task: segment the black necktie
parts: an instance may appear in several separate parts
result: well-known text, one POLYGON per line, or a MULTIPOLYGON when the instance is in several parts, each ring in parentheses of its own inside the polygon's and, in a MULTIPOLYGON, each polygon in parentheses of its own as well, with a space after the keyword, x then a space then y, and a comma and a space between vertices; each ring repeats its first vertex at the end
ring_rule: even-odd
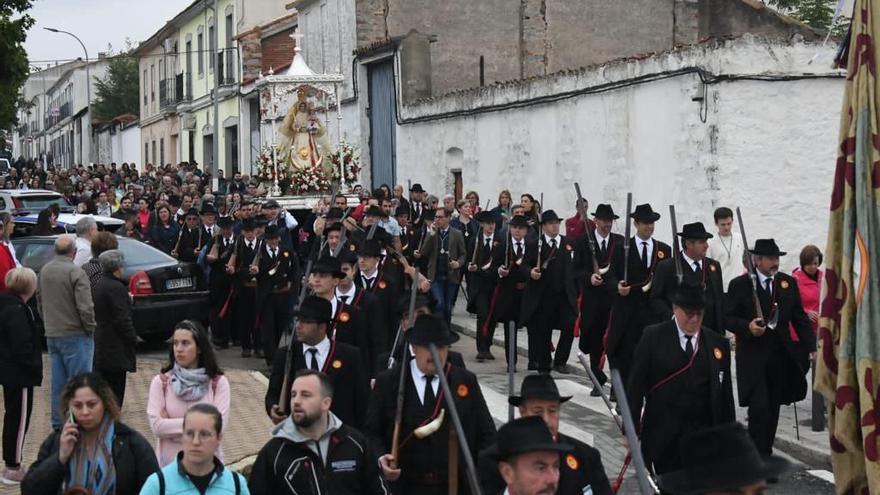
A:
POLYGON ((607 254, 607 246, 606 241, 607 240, 603 239, 601 245, 601 253, 603 256, 604 258, 607 254))
POLYGON ((550 244, 552 249, 556 249, 557 247, 557 242, 555 238, 553 239, 551 239, 550 244))
POLYGON ((270 256, 273 261, 276 256, 276 251, 274 248, 270 250, 270 256))
POLYGON ((685 336, 686 339, 685 352, 688 358, 689 358, 693 355, 694 351, 694 350, 692 342, 692 336, 688 335, 685 336))
POLYGON ((646 268, 650 269, 650 264, 648 258, 647 246, 647 242, 643 241, 642 242, 642 255, 641 253, 642 260, 646 268))
POLYGON ((516 252, 516 256, 517 258, 521 258, 523 255, 522 243, 521 242, 517 242, 516 252))
POLYGON ((307 351, 311 354, 310 361, 310 367, 311 369, 316 371, 320 371, 318 364, 317 357, 318 348, 309 348, 307 351))
POLYGON ((372 286, 373 279, 364 277, 363 279, 364 283, 364 288, 365 286, 366 290, 371 290, 372 286))
POLYGON ((699 272, 701 269, 700 264, 698 261, 694 261, 693 266, 694 266, 694 270, 695 272, 699 272))
POLYGON ((344 305, 347 302, 348 296, 346 295, 343 295, 339 296, 339 298, 344 305))
POLYGON ((434 377, 433 375, 424 375, 425 383, 425 388, 424 399, 423 404, 427 406, 433 406, 436 401, 436 398, 434 393, 432 384, 434 377))
POLYGON ((766 289, 768 295, 772 295, 772 284, 773 280, 772 278, 768 278, 766 279, 765 280, 765 291, 766 289))
POLYGON ((491 249, 490 240, 489 238, 486 238, 484 248, 486 253, 490 252, 491 249))

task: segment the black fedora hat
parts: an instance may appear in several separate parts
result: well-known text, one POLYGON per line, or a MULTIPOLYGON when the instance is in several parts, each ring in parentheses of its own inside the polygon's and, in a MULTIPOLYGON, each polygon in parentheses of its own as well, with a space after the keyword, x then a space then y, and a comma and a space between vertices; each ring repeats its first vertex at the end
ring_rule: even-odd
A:
POLYGON ((650 204, 642 204, 636 206, 635 210, 630 215, 631 218, 641 223, 654 223, 660 219, 661 215, 653 210, 650 204))
MULTIPOLYGON (((430 293, 417 295, 415 300, 414 311, 423 308, 427 308, 429 312, 433 312, 436 306, 437 302, 435 298, 430 293)), ((397 302, 396 313, 405 316, 409 310, 409 298, 402 298, 397 302)))
POLYGON ((410 215, 410 208, 406 205, 399 205, 395 210, 394 216, 410 215))
POLYGON ((199 215, 199 210, 194 207, 192 207, 186 212, 185 216, 188 217, 193 216, 198 217, 199 215))
POLYGON ((330 232, 335 231, 340 231, 340 233, 343 227, 343 226, 341 222, 335 222, 325 227, 324 232, 325 236, 326 235, 330 232))
POLYGON ((614 213, 613 209, 610 204, 600 204, 596 206, 596 211, 590 214, 594 217, 605 220, 614 220, 620 217, 614 213))
POLYGON ((312 273, 329 274, 336 278, 340 279, 345 278, 345 274, 341 270, 341 263, 339 259, 329 256, 323 256, 316 262, 314 264, 312 268, 312 273))
POLYGON ((750 253, 754 255, 765 256, 773 256, 778 257, 786 255, 787 253, 780 250, 774 239, 757 239, 755 242, 754 248, 749 250, 750 253))
POLYGON ((426 192, 419 183, 416 183, 411 186, 410 191, 411 192, 421 193, 426 192))
POLYGON ((411 345, 427 346, 432 343, 438 346, 447 346, 459 340, 459 336, 455 333, 449 331, 444 321, 435 315, 424 314, 417 317, 412 329, 408 333, 408 340, 411 345))
POLYGON ((690 284, 682 284, 673 295, 672 304, 688 310, 704 310, 707 304, 705 294, 701 288, 690 284))
POLYGON ((268 218, 263 214, 259 214, 254 217, 254 220, 257 227, 264 227, 268 225, 268 218))
POLYGON ((519 396, 515 395, 509 397, 508 402, 512 405, 519 406, 525 401, 529 399, 534 399, 556 401, 563 403, 571 399, 573 396, 560 396, 555 380, 549 374, 533 374, 525 377, 522 382, 519 396))
POLYGON ((562 220, 558 216, 554 210, 550 209, 545 211, 541 214, 540 221, 542 224, 547 223, 559 222, 562 220))
POLYGON ((495 446, 491 448, 490 454, 498 461, 505 461, 522 454, 533 452, 550 452, 563 453, 572 451, 573 447, 567 444, 556 443, 544 420, 538 416, 528 416, 516 419, 502 426, 498 431, 495 446))
POLYGON ((508 224, 511 227, 519 227, 528 228, 529 226, 528 220, 524 216, 516 215, 511 218, 508 224))
POLYGON ((200 213, 201 215, 210 214, 217 214, 217 210, 212 202, 204 202, 201 206, 200 213))
POLYGON ((702 222, 694 222, 696 223, 685 224, 682 229, 682 231, 676 234, 684 239, 699 239, 706 240, 714 237, 711 233, 707 232, 702 222))
POLYGON ((233 221, 232 217, 220 217, 217 221, 217 226, 222 229, 228 228, 232 227, 234 222, 233 221))
POLYGON ((376 258, 381 257, 381 251, 382 247, 379 241, 375 239, 367 240, 363 241, 360 245, 357 252, 358 256, 369 257, 374 257, 376 258))
POLYGON ((341 208, 334 207, 330 207, 325 215, 325 219, 341 219, 344 214, 341 208))
POLYGON ((436 216, 436 209, 425 209, 423 215, 423 219, 430 221, 434 220, 436 216))
POLYGON ((342 249, 337 258, 340 262, 340 264, 344 264, 357 265, 358 261, 357 255, 353 252, 347 249, 342 249))
POLYGON ((495 224, 496 220, 495 216, 489 211, 483 210, 476 214, 474 217, 475 220, 480 223, 490 223, 495 224))
POLYGON ((373 205, 366 209, 365 213, 364 214, 365 216, 380 217, 384 217, 385 215, 384 211, 378 206, 373 205))
POLYGON ((247 218, 241 221, 241 230, 244 231, 251 231, 255 229, 256 225, 255 221, 251 218, 247 218))
POLYGON ((316 296, 307 296, 303 301, 297 310, 293 312, 293 316, 306 321, 325 322, 329 323, 332 319, 332 304, 326 299, 316 296))
POLYGON ((664 492, 679 494, 695 494, 716 491, 728 491, 755 484, 769 478, 775 478, 791 469, 792 465, 786 460, 777 456, 762 457, 743 426, 732 422, 685 434, 680 441, 680 452, 683 468, 663 475, 659 478, 659 483, 664 492))
POLYGON ((280 231, 277 225, 272 224, 274 225, 270 225, 265 229, 264 236, 265 239, 273 239, 280 238, 280 231))

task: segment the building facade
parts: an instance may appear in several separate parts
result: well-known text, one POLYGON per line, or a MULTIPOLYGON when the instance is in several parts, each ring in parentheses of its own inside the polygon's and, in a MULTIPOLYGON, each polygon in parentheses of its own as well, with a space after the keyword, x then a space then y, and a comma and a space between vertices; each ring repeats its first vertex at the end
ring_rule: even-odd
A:
POLYGON ((180 125, 177 115, 176 106, 182 95, 182 79, 178 74, 178 30, 176 26, 180 21, 176 18, 164 26, 146 41, 140 44, 134 53, 138 57, 139 71, 140 135, 139 154, 141 163, 158 165, 177 164, 179 156, 180 125))

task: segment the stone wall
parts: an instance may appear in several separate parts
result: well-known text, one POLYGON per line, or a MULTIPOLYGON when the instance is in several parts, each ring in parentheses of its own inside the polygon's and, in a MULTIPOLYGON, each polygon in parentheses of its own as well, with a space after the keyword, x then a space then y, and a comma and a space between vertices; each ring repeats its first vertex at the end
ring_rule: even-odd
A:
POLYGON ((657 226, 657 237, 668 242, 671 236, 666 207, 673 202, 678 208, 679 224, 700 220, 711 226, 715 206, 742 206, 751 238, 774 236, 792 254, 782 262, 787 269, 797 263, 796 253, 806 243, 825 244, 830 189, 844 79, 827 68, 834 49, 828 46, 814 64, 806 64, 819 49, 819 44, 771 42, 747 36, 740 39, 707 43, 639 60, 616 62, 589 69, 432 99, 401 108, 403 124, 397 130, 398 177, 420 182, 435 195, 451 191, 452 169, 461 168, 465 190, 478 190, 484 203, 506 187, 515 195, 544 193, 546 206, 565 216, 572 215, 575 193, 571 183, 578 181, 591 206, 609 201, 622 217, 627 192, 633 192, 635 203, 649 202, 665 216, 657 226), (804 77, 796 80, 778 80, 779 75, 804 77))

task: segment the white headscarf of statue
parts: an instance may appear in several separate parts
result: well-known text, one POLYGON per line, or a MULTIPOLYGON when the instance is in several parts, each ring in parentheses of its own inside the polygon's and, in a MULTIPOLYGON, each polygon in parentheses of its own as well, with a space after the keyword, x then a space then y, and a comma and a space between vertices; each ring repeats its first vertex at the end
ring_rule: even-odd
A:
POLYGON ((330 148, 325 127, 315 113, 313 104, 308 101, 307 94, 304 89, 300 89, 297 94, 297 101, 289 110, 279 130, 282 135, 279 145, 280 160, 298 170, 302 170, 314 166, 321 167, 327 175, 333 170, 329 158, 325 160, 330 152, 330 148))

